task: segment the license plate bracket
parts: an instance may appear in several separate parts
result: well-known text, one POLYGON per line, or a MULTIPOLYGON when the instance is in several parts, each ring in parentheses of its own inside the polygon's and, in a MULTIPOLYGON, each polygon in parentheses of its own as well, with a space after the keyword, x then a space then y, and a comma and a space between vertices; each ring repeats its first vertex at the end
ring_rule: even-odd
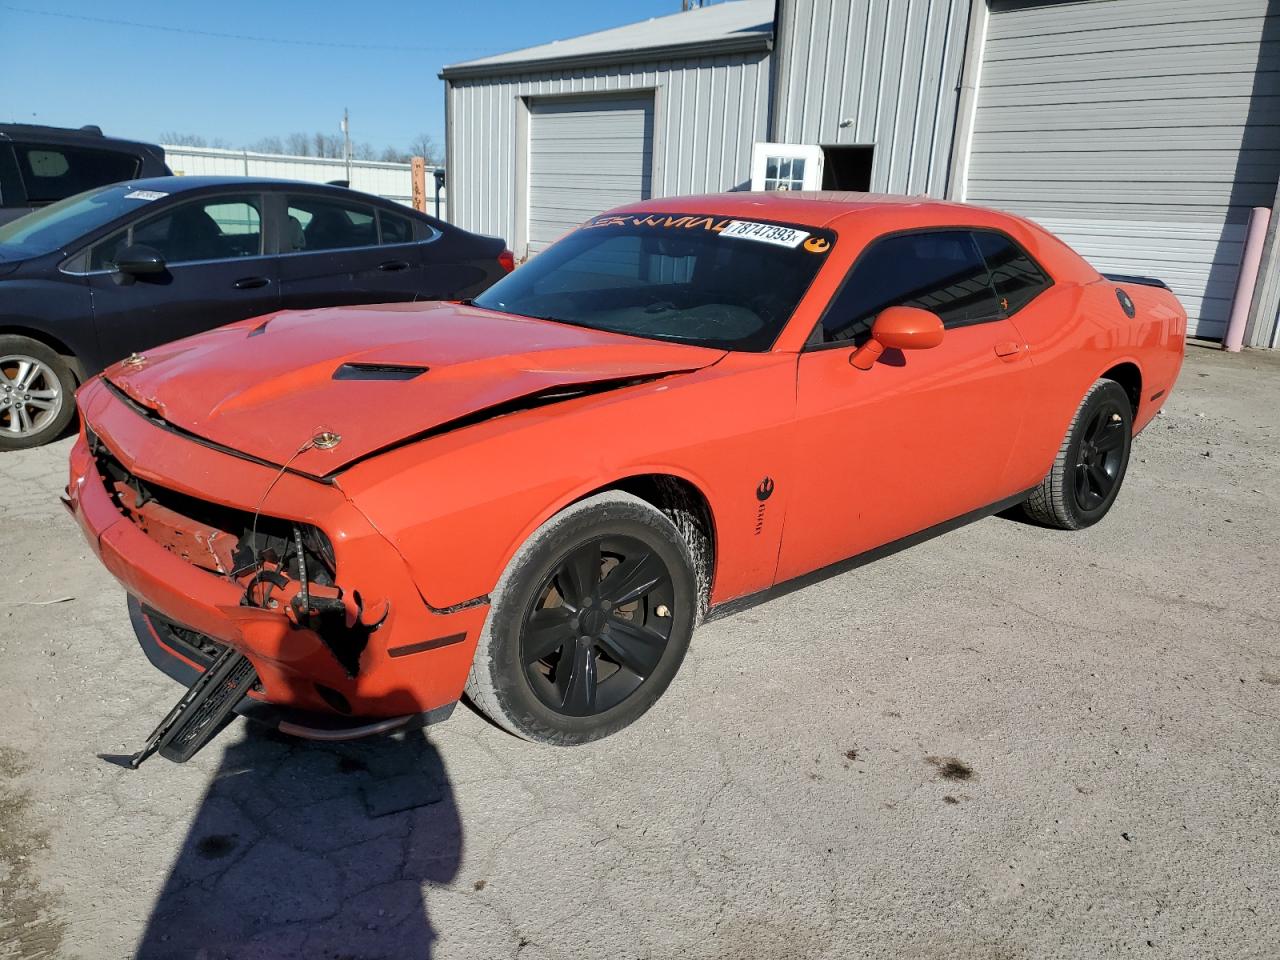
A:
POLYGON ((148 738, 144 747, 129 759, 129 767, 136 769, 155 752, 176 763, 186 762, 217 735, 232 720, 235 709, 257 682, 257 672, 247 657, 228 646, 182 696, 148 738))

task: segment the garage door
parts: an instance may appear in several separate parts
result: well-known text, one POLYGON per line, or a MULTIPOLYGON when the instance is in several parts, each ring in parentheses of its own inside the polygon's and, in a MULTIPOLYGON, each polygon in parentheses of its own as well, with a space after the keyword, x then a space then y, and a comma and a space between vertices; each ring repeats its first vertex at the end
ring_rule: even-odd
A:
POLYGON ((535 254, 587 219, 609 208, 651 197, 653 122, 653 99, 597 98, 534 100, 530 105, 528 218, 528 251, 535 254))
POLYGON ((1267 17, 1268 0, 1085 0, 1063 3, 992 0, 981 73, 966 196, 970 201, 1012 210, 1055 230, 1101 271, 1160 276, 1176 291, 1189 312, 1193 336, 1222 338, 1239 266, 1249 207, 1273 205, 1280 165, 1280 16, 1267 17))

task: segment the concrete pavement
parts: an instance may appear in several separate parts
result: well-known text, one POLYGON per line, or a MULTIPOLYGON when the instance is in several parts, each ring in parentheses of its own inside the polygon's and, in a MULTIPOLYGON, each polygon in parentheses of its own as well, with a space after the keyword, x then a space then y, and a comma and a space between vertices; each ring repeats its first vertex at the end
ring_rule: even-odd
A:
POLYGON ((1280 938, 1280 620, 1280 356, 1192 350, 1168 409, 1137 441, 1125 488, 1113 513, 1093 530, 1063 534, 996 517, 700 630, 673 688, 640 723, 609 740, 576 750, 538 747, 511 738, 464 707, 425 735, 340 747, 301 744, 236 725, 183 767, 157 759, 133 774, 94 757, 134 750, 180 692, 135 647, 120 589, 93 557, 57 501, 69 442, 0 459, 0 958, 602 958, 891 958, 1011 960, 1061 957, 1274 958, 1280 938), (372 817, 371 798, 406 797, 412 809, 372 817))

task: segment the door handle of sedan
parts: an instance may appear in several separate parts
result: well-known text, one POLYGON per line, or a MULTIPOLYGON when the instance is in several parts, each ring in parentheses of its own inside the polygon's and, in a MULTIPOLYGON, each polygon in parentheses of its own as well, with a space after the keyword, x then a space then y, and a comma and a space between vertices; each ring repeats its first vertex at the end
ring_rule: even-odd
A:
POLYGON ((261 288, 267 286, 271 281, 265 277, 256 276, 237 279, 233 284, 235 289, 245 290, 261 288))
POLYGON ((393 272, 405 270, 410 266, 409 262, 404 260, 394 260, 385 262, 379 265, 378 270, 386 272, 393 272))
POLYGON ((1011 362, 1016 360, 1021 356, 1023 349, 1023 345, 1012 341, 1004 341, 995 344, 994 349, 996 355, 1007 362, 1011 362))

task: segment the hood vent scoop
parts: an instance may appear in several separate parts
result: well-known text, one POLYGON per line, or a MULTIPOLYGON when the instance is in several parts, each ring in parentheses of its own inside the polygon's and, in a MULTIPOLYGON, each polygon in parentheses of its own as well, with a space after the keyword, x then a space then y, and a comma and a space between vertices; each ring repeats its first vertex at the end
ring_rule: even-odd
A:
POLYGON ((335 370, 332 379, 337 381, 348 380, 375 381, 404 381, 411 380, 427 372, 429 368, 421 365, 408 365, 348 362, 341 365, 335 370))

